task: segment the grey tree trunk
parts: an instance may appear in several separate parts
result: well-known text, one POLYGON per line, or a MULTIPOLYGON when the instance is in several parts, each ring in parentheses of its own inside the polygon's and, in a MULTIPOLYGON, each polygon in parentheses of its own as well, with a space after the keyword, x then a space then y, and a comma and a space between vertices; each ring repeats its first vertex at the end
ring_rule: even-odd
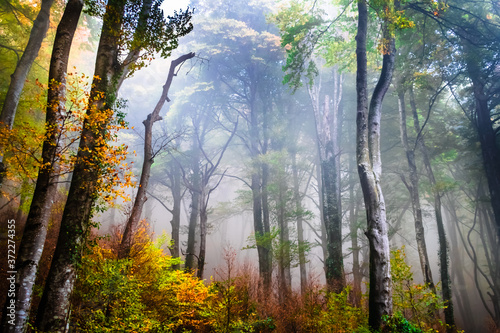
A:
POLYGON ((124 230, 122 241, 120 245, 119 258, 125 258, 129 256, 132 244, 132 240, 133 234, 141 216, 144 203, 147 199, 146 195, 151 171, 151 167, 154 162, 154 157, 156 154, 153 150, 152 142, 153 130, 153 126, 155 122, 163 119, 159 114, 166 101, 169 101, 168 92, 175 74, 176 67, 195 56, 194 52, 182 56, 172 61, 167 78, 166 82, 163 88, 162 94, 153 111, 143 122, 145 129, 144 158, 138 190, 131 213, 124 230))
POLYGON ((266 292, 270 291, 272 279, 272 245, 269 238, 270 227, 269 224, 269 213, 267 195, 264 190, 267 185, 267 177, 268 175, 267 168, 257 161, 260 154, 259 145, 259 124, 257 116, 257 112, 254 105, 256 92, 254 87, 252 90, 252 96, 250 106, 250 120, 249 124, 250 138, 250 154, 255 164, 254 171, 251 176, 252 204, 254 226, 254 230, 259 261, 259 275, 262 280, 263 286, 266 292), (259 173, 258 169, 262 170, 259 173))
MULTIPOLYGON (((46 112, 46 121, 47 135, 42 147, 42 159, 44 167, 40 168, 34 193, 19 249, 16 264, 16 300, 15 325, 11 325, 6 321, 10 318, 4 315, 2 319, 2 332, 22 332, 26 330, 28 324, 33 288, 39 263, 44 247, 51 210, 57 190, 57 182, 59 178, 60 165, 57 155, 62 149, 62 132, 66 115, 65 100, 67 67, 72 41, 83 6, 83 0, 70 0, 67 4, 63 15, 56 32, 49 70, 49 85, 46 112)), ((5 306, 11 302, 7 301, 5 306)))
POLYGON ((369 302, 369 325, 374 330, 381 328, 383 315, 392 315, 392 282, 390 268, 390 254, 386 216, 386 208, 380 182, 382 168, 380 152, 380 126, 382 101, 390 84, 394 67, 394 59, 395 55, 394 38, 388 30, 386 21, 383 27, 383 40, 387 43, 383 58, 383 63, 380 76, 372 96, 369 108, 368 106, 367 71, 366 40, 368 16, 367 4, 363 1, 358 1, 358 32, 356 37, 357 75, 356 80, 357 102, 357 143, 356 148, 357 156, 358 172, 363 193, 367 218, 367 229, 366 233, 370 246, 370 279, 369 302))
POLYGON ((188 231, 188 236, 185 261, 185 270, 191 271, 195 269, 195 262, 196 254, 195 256, 196 238, 196 229, 200 208, 200 198, 199 189, 201 181, 200 178, 200 170, 199 165, 200 161, 199 152, 195 145, 197 145, 196 138, 193 138, 193 145, 194 153, 192 157, 192 177, 190 180, 192 189, 190 189, 191 197, 191 208, 189 220, 188 231))
POLYGON ((320 87, 314 87, 309 90, 310 97, 313 103, 313 109, 315 117, 318 150, 318 154, 320 161, 321 185, 320 199, 323 210, 323 223, 326 233, 326 243, 327 255, 325 258, 325 271, 327 284, 330 290, 339 293, 345 286, 345 281, 343 264, 342 243, 342 216, 340 192, 340 151, 339 147, 340 133, 338 124, 340 120, 340 104, 342 93, 342 76, 337 74, 336 69, 334 72, 333 108, 330 108, 330 96, 326 95, 323 106, 322 111, 319 105, 320 91, 320 87))
POLYGON ((296 151, 294 150, 291 154, 292 163, 293 183, 293 197, 295 202, 295 206, 297 217, 296 221, 297 225, 298 248, 299 264, 300 280, 301 292, 303 296, 307 290, 307 281, 306 258, 306 254, 304 248, 305 243, 304 240, 303 215, 302 199, 301 198, 299 181, 297 165, 296 160, 296 151))
POLYGON ((200 206, 200 246, 198 258, 198 262, 197 277, 201 279, 203 278, 205 262, 206 252, 206 239, 207 233, 208 213, 207 209, 209 196, 206 188, 203 188, 200 195, 200 201, 201 205, 200 206))
POLYGON ((124 7, 124 2, 119 0, 110 0, 105 14, 101 36, 97 53, 94 75, 101 79, 94 79, 93 86, 90 97, 93 105, 89 105, 87 112, 88 117, 84 122, 80 143, 67 201, 64 209, 59 236, 43 295, 38 311, 36 322, 36 327, 43 331, 64 332, 69 315, 70 297, 72 293, 76 275, 76 268, 81 259, 81 252, 86 236, 89 231, 92 206, 95 198, 96 187, 100 172, 98 166, 99 160, 95 157, 96 140, 103 136, 107 121, 100 122, 97 126, 91 126, 88 120, 114 104, 114 97, 117 92, 114 86, 114 79, 118 74, 118 42, 119 36, 115 33, 121 29, 124 7), (105 93, 105 98, 98 98, 101 92, 105 93))
POLYGON ((354 191, 355 184, 357 183, 355 179, 355 164, 354 157, 352 154, 349 158, 349 221, 351 241, 351 245, 353 256, 353 289, 352 291, 354 303, 357 307, 361 305, 362 290, 361 286, 362 278, 362 274, 360 264, 360 246, 358 238, 358 231, 359 203, 360 199, 359 191, 354 191))
POLYGON ((419 182, 414 149, 410 147, 408 142, 406 110, 405 97, 404 91, 400 90, 398 92, 398 99, 400 119, 400 125, 401 141, 406 154, 407 161, 409 169, 409 177, 410 183, 408 183, 403 179, 406 186, 410 194, 414 219, 417 247, 421 268, 425 283, 428 284, 430 289, 436 294, 436 291, 433 280, 427 250, 420 200, 419 191, 419 182))
MULTIPOLYGON (((11 82, 8 89, 0 115, 0 127, 4 127, 12 130, 18 105, 25 81, 33 63, 37 56, 47 32, 50 24, 50 8, 55 0, 42 0, 40 10, 33 24, 29 39, 22 56, 17 64, 14 72, 11 76, 11 82)), ((4 147, 0 147, 0 186, 2 185, 6 167, 3 162, 4 147)))
MULTIPOLYGON (((280 242, 279 249, 278 267, 279 279, 279 284, 280 286, 279 291, 280 301, 284 302, 291 289, 291 270, 290 264, 291 260, 290 251, 290 233, 288 224, 288 220, 286 216, 286 193, 287 189, 286 178, 278 176, 278 193, 276 203, 278 227, 280 231, 279 238, 280 242)), ((277 172, 284 174, 285 170, 282 170, 277 172)))
MULTIPOLYGON (((442 214, 441 194, 438 190, 435 177, 433 171, 424 138, 420 136, 418 143, 419 148, 421 151, 427 176, 433 189, 434 208, 438 232, 439 248, 439 253, 440 275, 442 287, 443 300, 447 302, 447 306, 444 310, 446 324, 448 324, 447 332, 452 332, 455 326, 450 275, 449 274, 448 247, 442 214)), ((419 122, 417 109, 413 92, 413 91, 410 87, 410 104, 412 109, 415 132, 420 134, 421 130, 419 122)))
MULTIPOLYGON (((171 174, 172 188, 171 188, 173 200, 171 225, 172 231, 172 245, 170 249, 172 258, 180 258, 180 237, 181 203, 182 199, 181 182, 181 171, 178 165, 174 163, 172 166, 171 174)), ((172 265, 173 269, 179 269, 179 265, 172 265)))

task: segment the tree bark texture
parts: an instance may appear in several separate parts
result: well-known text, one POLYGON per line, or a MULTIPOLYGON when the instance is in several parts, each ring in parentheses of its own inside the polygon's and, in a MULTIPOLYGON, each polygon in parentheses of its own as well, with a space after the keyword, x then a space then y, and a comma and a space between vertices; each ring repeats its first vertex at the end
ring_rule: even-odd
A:
POLYGON ((345 283, 342 248, 342 216, 340 192, 340 151, 339 147, 340 133, 338 124, 340 120, 340 104, 342 93, 342 77, 334 70, 333 108, 330 108, 330 96, 326 94, 322 110, 319 105, 320 91, 320 86, 310 90, 310 96, 313 103, 313 109, 315 117, 318 154, 320 161, 321 184, 320 199, 323 210, 323 222, 326 232, 326 243, 327 255, 325 258, 325 271, 327 284, 329 289, 338 293, 345 287, 345 283))
MULTIPOLYGON (((23 54, 19 60, 11 77, 11 82, 8 89, 0 115, 0 128, 4 127, 10 130, 13 126, 18 105, 25 81, 33 63, 37 56, 47 32, 50 24, 50 8, 55 0, 42 0, 40 10, 33 24, 29 39, 23 54)), ((4 147, 0 146, 0 185, 1 187, 7 166, 3 163, 4 147)))
MULTIPOLYGON (((424 138, 422 136, 417 143, 421 151, 427 176, 433 189, 434 208, 438 232, 439 250, 439 261, 440 275, 442 286, 442 290, 443 300, 447 302, 447 306, 444 310, 446 324, 448 324, 447 332, 452 332, 454 328, 455 324, 452 297, 451 282, 449 273, 448 248, 447 240, 444 225, 442 214, 441 194, 438 190, 436 181, 431 164, 424 138)), ((413 92, 413 91, 410 87, 410 104, 412 109, 415 132, 420 134, 421 130, 419 122, 417 109, 413 92)))
POLYGON ((366 42, 368 15, 367 5, 365 1, 358 1, 358 32, 356 38, 357 45, 356 49, 357 63, 356 89, 357 93, 357 142, 356 147, 358 168, 358 172, 363 193, 367 218, 367 229, 366 234, 368 238, 370 247, 370 279, 369 302, 369 325, 374 330, 381 328, 383 315, 392 315, 392 282, 390 268, 390 253, 388 236, 387 232, 386 209, 380 182, 381 172, 380 145, 380 125, 382 101, 390 84, 394 67, 394 58, 395 54, 394 41, 385 23, 383 29, 383 39, 387 49, 383 56, 383 64, 380 76, 374 91, 368 108, 367 71, 366 42))
POLYGON ((131 214, 126 224, 120 246, 119 258, 125 258, 129 256, 132 244, 133 233, 134 233, 141 216, 143 207, 147 199, 146 192, 148 187, 152 164, 154 163, 154 155, 152 143, 153 131, 153 126, 155 122, 163 119, 159 114, 166 101, 169 101, 168 94, 175 72, 176 67, 185 61, 194 57, 195 53, 188 53, 172 61, 170 67, 166 82, 163 88, 162 94, 154 109, 143 122, 145 129, 144 158, 138 190, 134 203, 131 214))
POLYGON ((36 185, 18 253, 16 264, 16 302, 15 325, 7 324, 8 317, 4 315, 2 321, 2 332, 18 332, 25 331, 28 322, 33 289, 39 262, 43 251, 54 198, 56 194, 60 167, 58 158, 61 148, 62 140, 61 135, 66 117, 65 100, 67 67, 72 41, 83 6, 83 0, 70 0, 67 4, 63 15, 56 32, 49 70, 49 83, 46 112, 46 138, 43 143, 42 154, 43 165, 39 171, 36 185))
POLYGON ((70 297, 72 293, 76 275, 76 268, 81 259, 81 253, 85 238, 89 231, 92 208, 96 194, 96 187, 100 172, 98 167, 99 161, 95 153, 97 139, 102 136, 107 124, 107 120, 102 121, 97 125, 92 126, 88 120, 114 104, 114 100, 117 92, 114 86, 118 68, 118 43, 119 35, 115 32, 121 29, 124 7, 124 2, 119 0, 110 0, 104 17, 103 26, 97 54, 93 86, 90 96, 91 103, 88 108, 87 117, 84 123, 76 161, 67 201, 64 209, 58 241, 37 316, 36 327, 43 331, 64 332, 69 314, 70 297), (103 92, 105 97, 99 97, 103 92))
POLYGON ((409 145, 407 131, 407 120, 406 116, 405 93, 401 89, 398 93, 398 99, 400 119, 400 125, 401 141, 406 154, 409 171, 409 184, 405 180, 405 184, 410 194, 414 219, 417 246, 417 250, 419 255, 420 263, 424 281, 434 293, 436 293, 429 261, 425 237, 425 232, 423 224, 422 210, 421 208, 419 190, 419 182, 414 149, 409 145))

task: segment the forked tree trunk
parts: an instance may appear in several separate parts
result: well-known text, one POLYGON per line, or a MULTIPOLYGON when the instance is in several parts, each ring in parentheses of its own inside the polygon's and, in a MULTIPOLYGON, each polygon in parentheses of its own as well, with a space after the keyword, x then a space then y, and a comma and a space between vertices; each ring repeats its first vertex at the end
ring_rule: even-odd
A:
MULTIPOLYGON (((2 332, 21 332, 26 330, 32 298, 32 294, 39 262, 44 248, 52 204, 57 192, 57 182, 59 178, 60 162, 57 156, 61 151, 63 126, 66 118, 65 98, 66 86, 66 78, 69 55, 73 38, 83 6, 83 0, 70 0, 66 6, 65 10, 56 32, 49 70, 49 85, 46 112, 46 126, 47 134, 43 144, 42 153, 43 166, 40 168, 34 193, 19 249, 15 269, 10 269, 17 271, 16 284, 15 324, 11 325, 6 321, 11 319, 4 314, 2 321, 2 332)), ((11 303, 8 298, 5 306, 11 303)))
MULTIPOLYGON (((17 64, 14 72, 11 76, 11 81, 4 102, 0 116, 0 130, 3 126, 8 129, 12 129, 14 122, 17 109, 26 78, 37 55, 48 30, 50 23, 50 8, 55 0, 42 0, 40 10, 33 24, 29 39, 22 56, 17 64)), ((0 186, 2 185, 6 167, 3 162, 4 147, 0 146, 0 186)))
POLYGON ((368 107, 367 70, 366 39, 367 31, 368 13, 366 1, 360 0, 358 4, 358 32, 356 37, 357 73, 356 87, 357 95, 357 143, 356 147, 358 168, 358 172, 363 193, 367 218, 367 229, 366 233, 370 246, 370 279, 369 302, 369 325, 374 330, 381 328, 383 315, 392 315, 392 283, 390 267, 390 254, 386 216, 386 208, 380 182, 381 173, 380 138, 380 126, 382 101, 390 84, 394 67, 394 59, 395 55, 394 38, 388 30, 386 21, 383 27, 383 37, 385 49, 381 74, 372 96, 369 109, 368 107))

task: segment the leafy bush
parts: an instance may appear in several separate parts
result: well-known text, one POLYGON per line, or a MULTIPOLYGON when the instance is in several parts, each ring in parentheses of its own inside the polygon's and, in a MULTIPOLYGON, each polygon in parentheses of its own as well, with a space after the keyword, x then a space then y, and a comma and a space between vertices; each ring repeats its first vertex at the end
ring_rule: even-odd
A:
POLYGON ((94 332, 209 332, 213 321, 208 310, 208 301, 213 295, 203 282, 188 273, 172 270, 171 266, 179 262, 164 254, 159 242, 146 241, 137 245, 130 259, 118 260, 113 252, 99 245, 93 246, 90 253, 84 257, 79 272, 72 309, 71 324, 75 331, 94 332))
POLYGON ((406 255, 404 246, 400 249, 391 251, 391 273, 393 281, 393 303, 394 317, 397 322, 398 318, 405 318, 424 332, 435 332, 434 328, 442 328, 442 324, 439 317, 439 310, 446 307, 440 296, 433 292, 427 284, 418 284, 414 283, 413 274, 410 267, 406 261, 406 255))

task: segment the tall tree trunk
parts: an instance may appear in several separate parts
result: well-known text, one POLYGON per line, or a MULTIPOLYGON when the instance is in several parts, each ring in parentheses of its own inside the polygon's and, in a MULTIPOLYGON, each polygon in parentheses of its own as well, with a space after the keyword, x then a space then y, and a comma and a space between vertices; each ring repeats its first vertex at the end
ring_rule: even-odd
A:
MULTIPOLYGON (((62 140, 61 135, 66 117, 65 100, 67 67, 72 41, 83 6, 83 0, 70 0, 66 6, 65 10, 56 32, 49 70, 49 85, 46 112, 46 126, 47 134, 43 144, 42 153, 43 166, 40 168, 33 197, 18 253, 15 270, 17 271, 16 282, 15 326, 7 323, 8 317, 4 315, 2 319, 2 332, 21 332, 26 330, 31 306, 33 288, 39 263, 44 247, 52 205, 57 192, 57 182, 59 178, 60 166, 57 155, 61 151, 62 140)), ((42 11, 47 10, 42 3, 42 11)), ((11 302, 7 300, 6 305, 11 302)))
POLYGON ((194 153, 192 157, 192 177, 190 180, 192 187, 190 191, 191 195, 191 210, 189 219, 187 247, 186 251, 185 268, 187 270, 194 270, 195 266, 196 230, 200 209, 200 194, 198 190, 201 184, 200 175, 199 156, 200 152, 197 148, 197 140, 193 136, 193 145, 194 153))
POLYGON ((488 184, 491 203, 493 209, 496 225, 496 234, 500 243, 500 149, 497 143, 497 136, 493 127, 492 116, 488 105, 490 98, 485 91, 485 85, 487 84, 481 76, 481 66, 480 62, 481 56, 477 53, 478 49, 471 45, 469 41, 463 40, 467 69, 472 85, 475 103, 475 113, 476 117, 475 122, 481 147, 484 168, 488 184))
POLYGON ((410 194, 414 219, 417 247, 421 268, 425 283, 428 284, 430 289, 436 294, 436 291, 433 280, 427 250, 425 238, 425 232, 423 224, 422 209, 421 210, 419 191, 419 182, 415 158, 415 153, 413 148, 411 148, 408 142, 407 127, 406 108, 404 95, 405 95, 404 91, 399 86, 398 99, 400 119, 400 125, 401 141, 406 154, 407 161, 409 169, 409 177, 410 183, 404 182, 410 194))
MULTIPOLYGON (((171 255, 174 258, 180 258, 180 232, 181 210, 182 193, 181 188, 181 171, 179 166, 175 163, 173 163, 171 172, 172 188, 171 188, 173 200, 171 225, 172 231, 172 245, 170 249, 171 255)), ((175 269, 179 269, 179 265, 173 265, 172 268, 175 269)))
POLYGON ((41 330, 59 332, 64 331, 69 314, 70 297, 72 293, 76 275, 76 268, 81 259, 81 253, 85 238, 89 231, 92 207, 95 199, 97 182, 101 172, 98 166, 100 161, 96 154, 96 148, 97 140, 103 136, 108 120, 99 121, 95 124, 90 124, 89 119, 94 119, 114 104, 114 97, 117 93, 114 84, 118 68, 118 44, 119 36, 115 33, 121 29, 124 8, 125 2, 118 0, 110 0, 104 17, 102 31, 97 54, 93 86, 90 97, 91 104, 88 108, 82 131, 80 143, 67 201, 63 214, 58 241, 37 316, 36 327, 41 330), (98 96, 105 93, 104 98, 98 96))
POLYGON ((356 183, 355 176, 355 164, 354 155, 350 154, 349 159, 349 223, 350 229, 351 245, 353 256, 353 296, 355 306, 361 306, 362 287, 361 289, 362 275, 360 264, 360 245, 358 239, 358 232, 359 200, 361 199, 357 191, 355 195, 354 187, 356 183))
POLYGON ((198 264, 197 277, 201 279, 203 278, 204 268, 205 265, 206 249, 207 223, 208 223, 208 213, 207 209, 208 203, 208 196, 207 189, 204 187, 201 192, 200 197, 200 213, 199 211, 200 219, 200 246, 198 258, 198 264))
MULTIPOLYGON (((37 56, 47 32, 50 24, 50 8, 55 0, 42 0, 40 10, 35 20, 34 20, 29 39, 23 54, 17 64, 14 72, 11 76, 11 80, 2 109, 0 116, 0 128, 6 128, 10 130, 13 126, 18 105, 25 81, 33 63, 37 56)), ((5 153, 5 148, 0 145, 0 186, 2 185, 6 167, 3 162, 3 156, 5 153)))
MULTIPOLYGON (((286 214, 286 193, 287 189, 286 180, 282 175, 277 177, 278 185, 278 193, 276 203, 278 227, 280 232, 279 236, 280 238, 278 267, 279 269, 279 281, 280 287, 279 293, 281 302, 284 302, 291 289, 291 277, 290 264, 291 260, 290 253, 290 239, 288 221, 286 214)), ((278 173, 283 173, 286 171, 282 170, 278 173)))
POLYGON ((259 148, 259 125, 255 103, 255 88, 253 88, 250 106, 250 120, 249 124, 250 136, 250 151, 251 157, 255 165, 251 177, 252 202, 253 212, 254 230, 259 261, 259 274, 266 292, 270 291, 272 279, 272 262, 271 257, 272 253, 271 246, 271 242, 269 238, 270 233, 269 214, 267 195, 264 190, 267 186, 267 182, 268 172, 267 167, 258 161, 260 153, 259 148))
MULTIPOLYGON (((440 275, 442 287, 443 300, 447 302, 447 306, 444 310, 446 324, 449 325, 446 332, 452 332, 455 325, 452 297, 451 282, 449 272, 448 251, 448 247, 442 214, 441 193, 439 193, 428 153, 424 138, 420 136, 418 144, 422 154, 427 176, 433 189, 434 208, 438 232, 439 248, 439 257, 440 275)), ((418 117, 418 113, 412 88, 410 86, 410 104, 412 109, 414 124, 415 132, 420 134, 421 130, 418 117)))
POLYGON ((169 101, 168 92, 175 74, 176 67, 185 61, 194 57, 195 53, 188 53, 172 61, 167 78, 166 82, 163 88, 162 94, 152 113, 151 112, 143 122, 145 129, 144 158, 139 185, 132 211, 125 227, 119 252, 119 258, 125 258, 129 256, 131 248, 133 234, 141 216, 144 204, 147 199, 146 194, 149 182, 151 167, 154 162, 154 155, 152 143, 153 129, 154 122, 161 120, 162 118, 159 114, 166 101, 169 101))
POLYGON ((372 96, 369 109, 368 107, 367 70, 366 39, 368 16, 367 5, 365 1, 358 1, 358 32, 356 37, 357 73, 356 85, 357 97, 357 143, 356 147, 358 168, 361 186, 363 191, 368 227, 366 233, 370 246, 370 279, 369 302, 369 325, 373 330, 377 330, 381 327, 383 315, 392 315, 392 282, 390 268, 390 254, 386 216, 386 208, 380 182, 381 173, 380 138, 380 126, 382 101, 390 84, 394 67, 394 60, 395 54, 394 39, 387 27, 388 23, 384 22, 383 33, 383 41, 387 43, 383 58, 383 64, 380 76, 372 96))
POLYGON ((293 199, 295 203, 297 229, 298 245, 299 267, 301 292, 303 296, 307 290, 307 280, 306 259, 304 235, 303 222, 303 210, 300 189, 299 181, 297 164, 296 159, 296 148, 291 153, 292 164, 293 182, 293 199))
POLYGON ((321 184, 320 199, 323 211, 323 223, 326 233, 326 243, 327 255, 325 258, 325 271, 327 284, 329 289, 338 293, 345 287, 345 280, 343 263, 342 244, 342 216, 340 192, 340 151, 339 147, 340 133, 339 128, 340 116, 340 104, 342 92, 341 76, 334 70, 333 108, 330 110, 330 96, 324 95, 323 113, 321 113, 319 104, 320 88, 312 89, 309 91, 315 117, 318 153, 320 161, 321 184))

